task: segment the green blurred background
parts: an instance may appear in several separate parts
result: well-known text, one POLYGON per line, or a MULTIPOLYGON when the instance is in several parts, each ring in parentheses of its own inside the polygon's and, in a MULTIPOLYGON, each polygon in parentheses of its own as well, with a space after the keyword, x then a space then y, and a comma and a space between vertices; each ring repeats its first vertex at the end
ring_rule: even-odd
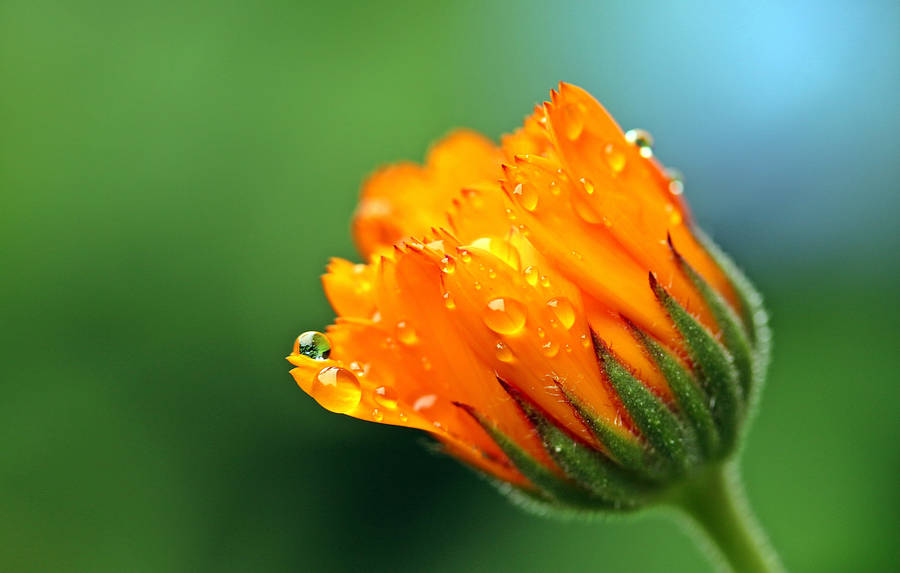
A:
POLYGON ((701 223, 746 269, 770 302, 776 339, 772 374, 743 458, 748 495, 788 566, 795 571, 876 571, 896 568, 898 517, 898 273, 900 11, 896 2, 647 3, 433 3, 163 2, 0 0, 0 374, 0 571, 362 571, 704 571, 709 567, 687 536, 662 517, 588 524, 545 521, 517 510, 453 460, 427 454, 417 433, 327 414, 294 385, 284 358, 296 333, 325 325, 333 318, 317 279, 330 255, 355 257, 347 227, 361 179, 378 165, 400 159, 421 159, 428 144, 455 126, 473 127, 495 138, 516 126, 560 79, 583 85, 602 100, 624 126, 652 130, 660 159, 686 172, 688 197, 701 223))

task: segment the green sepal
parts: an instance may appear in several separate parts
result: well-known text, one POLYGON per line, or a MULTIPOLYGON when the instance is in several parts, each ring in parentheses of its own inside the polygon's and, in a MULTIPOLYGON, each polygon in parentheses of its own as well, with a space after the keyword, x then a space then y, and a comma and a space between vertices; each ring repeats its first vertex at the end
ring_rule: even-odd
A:
POLYGON ((669 469, 679 474, 686 469, 696 460, 696 437, 663 402, 640 381, 633 376, 629 369, 622 365, 596 333, 591 331, 595 351, 613 388, 631 417, 640 430, 642 435, 660 456, 668 462, 669 469))
POLYGON ((762 297, 749 280, 731 259, 700 229, 692 228, 695 237, 720 267, 729 280, 737 295, 741 306, 741 316, 748 331, 753 350, 752 362, 753 380, 747 402, 749 411, 753 409, 764 381, 770 357, 771 343, 771 331, 768 324, 768 315, 764 309, 762 297))
POLYGON ((723 346, 658 283, 654 275, 650 272, 649 279, 651 288, 669 315, 685 342, 690 356, 709 398, 709 403, 721 437, 722 452, 727 453, 732 450, 738 434, 739 424, 743 414, 742 392, 731 356, 723 346))
POLYGON ((574 438, 553 421, 538 407, 513 386, 498 378, 505 391, 511 396, 534 427, 540 437, 545 449, 567 476, 599 498, 608 501, 614 509, 627 509, 639 505, 646 486, 612 461, 606 455, 574 438))
POLYGON ((678 404, 679 408, 697 435, 700 450, 704 459, 714 457, 719 447, 720 437, 709 406, 709 399, 693 375, 659 344, 651 337, 629 321, 625 319, 635 337, 644 347, 665 378, 678 404))
POLYGON ((693 284, 711 311, 722 333, 722 341, 730 353, 737 371, 744 396, 749 394, 753 378, 751 347, 748 338, 747 325, 742 323, 737 314, 718 292, 687 262, 675 248, 670 235, 667 241, 670 249, 683 272, 693 284))
POLYGON ((616 505, 608 500, 597 497, 576 483, 562 478, 543 465, 500 430, 493 422, 469 405, 456 402, 453 403, 468 413, 487 433, 521 473, 533 484, 538 491, 528 492, 531 497, 551 505, 561 504, 573 507, 599 509, 617 509, 616 505))
POLYGON ((660 478, 665 473, 663 468, 664 464, 657 452, 637 439, 626 435, 623 431, 615 429, 613 425, 596 414, 591 407, 584 403, 575 395, 557 381, 557 385, 578 416, 602 445, 606 448, 613 460, 625 469, 647 479, 653 479, 660 478))

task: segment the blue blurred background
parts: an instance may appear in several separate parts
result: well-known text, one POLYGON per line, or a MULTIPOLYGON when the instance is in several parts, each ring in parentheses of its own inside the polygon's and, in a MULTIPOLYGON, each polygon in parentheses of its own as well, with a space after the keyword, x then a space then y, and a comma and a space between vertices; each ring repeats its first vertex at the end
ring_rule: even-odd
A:
POLYGON ((560 79, 579 84, 600 98, 624 127, 647 127, 655 136, 657 157, 686 173, 686 193, 700 222, 745 268, 769 300, 775 331, 774 365, 743 459, 748 495, 789 568, 796 571, 879 571, 896 567, 898 436, 898 286, 900 7, 897 2, 573 3, 306 3, 283 0, 128 3, 100 1, 0 0, 0 344, 3 391, 0 408, 0 569, 8 571, 584 571, 703 571, 709 566, 687 536, 662 517, 588 524, 546 521, 521 512, 452 460, 426 454, 416 433, 327 414, 293 384, 284 358, 296 333, 325 325, 333 318, 317 279, 330 255, 355 257, 347 226, 362 178, 383 162, 422 158, 429 143, 459 125, 496 137, 514 128, 560 79))

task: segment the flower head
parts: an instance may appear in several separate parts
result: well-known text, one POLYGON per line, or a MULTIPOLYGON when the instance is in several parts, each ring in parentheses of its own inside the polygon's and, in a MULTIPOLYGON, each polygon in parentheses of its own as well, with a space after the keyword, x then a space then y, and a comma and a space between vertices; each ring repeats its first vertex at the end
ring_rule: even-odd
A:
POLYGON ((499 146, 474 133, 460 130, 435 145, 423 166, 403 163, 377 171, 365 184, 352 228, 367 265, 334 258, 322 282, 338 317, 325 334, 302 333, 289 357, 296 382, 326 409, 366 420, 423 429, 437 438, 449 452, 533 499, 556 506, 587 508, 632 508, 698 466, 733 453, 763 367, 767 337, 758 298, 746 281, 695 227, 682 197, 682 183, 654 159, 650 135, 638 129, 624 133, 597 101, 578 87, 564 84, 499 146))

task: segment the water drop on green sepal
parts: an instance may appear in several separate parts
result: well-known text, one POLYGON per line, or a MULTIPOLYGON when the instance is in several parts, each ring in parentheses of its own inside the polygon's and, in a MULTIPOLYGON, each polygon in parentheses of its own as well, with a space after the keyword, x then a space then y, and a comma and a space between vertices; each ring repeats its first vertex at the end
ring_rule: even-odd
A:
POLYGON ((667 460, 673 473, 681 473, 697 461, 697 442, 692 430, 685 426, 673 412, 623 365, 619 362, 602 340, 592 331, 591 333, 596 353, 609 380, 621 401, 647 441, 659 454, 667 460))
POLYGON ((722 450, 727 453, 733 451, 744 410, 744 406, 737 372, 730 355, 724 347, 658 283, 654 275, 650 272, 649 279, 652 289, 684 339, 687 349, 710 400, 710 406, 721 437, 722 450))
POLYGON ((598 440, 607 450, 615 461, 625 469, 647 479, 655 480, 665 476, 664 464, 657 452, 636 439, 623 435, 622 431, 615 429, 612 424, 598 416, 589 406, 585 404, 563 386, 557 383, 564 396, 588 428, 598 440))
POLYGON ((608 501, 615 509, 627 509, 639 505, 648 485, 627 472, 601 452, 581 442, 562 429, 524 395, 512 386, 498 379, 506 391, 516 402, 537 431, 546 450, 567 476, 598 497, 608 501))
POLYGON ((657 342, 626 319, 635 337, 644 347, 665 378, 670 389, 675 397, 681 411, 696 433, 700 450, 704 459, 715 458, 720 442, 719 433, 709 407, 709 399, 693 375, 685 368, 657 342))
POLYGON ((497 428, 495 424, 472 407, 461 403, 455 404, 466 411, 488 434, 524 476, 536 487, 538 491, 526 493, 535 501, 542 501, 551 506, 561 505, 586 510, 604 510, 617 509, 617 505, 607 500, 596 496, 576 483, 562 478, 536 460, 522 448, 497 428))
POLYGON ((744 396, 749 395, 753 376, 751 350, 747 335, 746 325, 742 324, 740 318, 718 292, 714 290, 698 272, 686 261, 676 249, 670 237, 668 237, 668 244, 680 267, 684 273, 691 281, 704 300, 711 311, 722 333, 722 340, 731 355, 738 373, 741 386, 744 396))

